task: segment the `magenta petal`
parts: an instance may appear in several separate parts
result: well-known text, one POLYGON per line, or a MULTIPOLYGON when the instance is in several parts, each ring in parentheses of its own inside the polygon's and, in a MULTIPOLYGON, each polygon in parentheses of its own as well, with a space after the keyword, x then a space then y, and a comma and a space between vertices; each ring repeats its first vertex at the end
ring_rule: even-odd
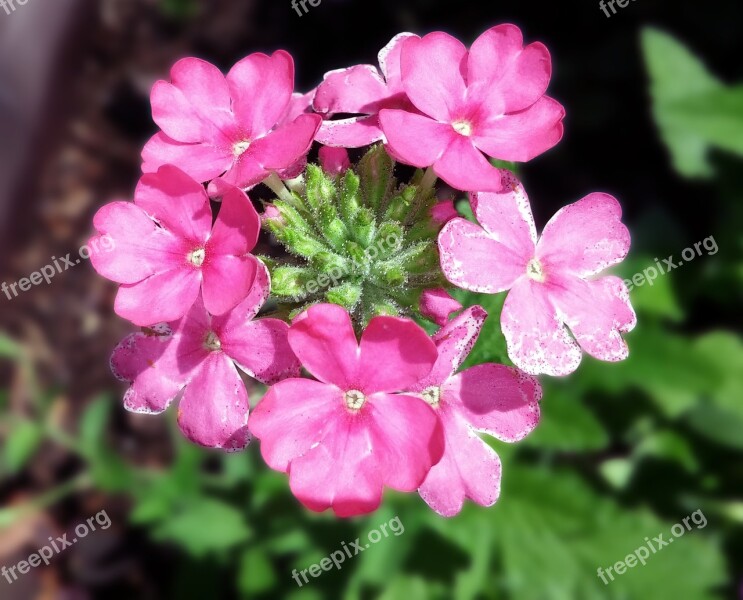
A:
POLYGON ((276 125, 282 125, 286 123, 293 122, 296 118, 305 113, 312 113, 312 106, 317 90, 313 90, 305 94, 297 93, 293 93, 285 113, 276 125))
POLYGON ((322 121, 319 115, 306 114, 300 116, 292 122, 281 126, 264 137, 255 141, 249 149, 249 155, 253 158, 263 167, 270 170, 284 169, 289 167, 307 153, 313 142, 316 133, 322 121))
POLYGON ((164 81, 159 81, 154 84, 151 94, 152 114, 155 122, 166 135, 181 142, 202 142, 207 138, 206 130, 209 125, 204 123, 199 113, 189 102, 181 91, 173 85, 164 81))
POLYGON ((193 108, 211 125, 209 137, 217 138, 221 137, 220 129, 226 129, 232 126, 234 119, 231 108, 231 100, 229 87, 223 74, 217 67, 203 60, 189 57, 179 60, 171 70, 171 81, 183 94, 193 108))
POLYGON ((203 279, 203 293, 204 303, 208 312, 214 315, 222 315, 235 307, 247 297, 252 287, 257 268, 257 259, 251 255, 236 256, 232 255, 211 255, 202 267, 203 279))
POLYGON ((218 329, 225 335, 235 330, 236 332, 256 316, 270 295, 270 276, 267 268, 261 261, 256 258, 256 271, 253 283, 246 298, 232 310, 222 315, 213 317, 212 320, 214 327, 218 329))
POLYGON ((260 231, 260 217, 247 196, 243 191, 235 187, 222 188, 222 203, 211 233, 207 247, 208 253, 219 255, 242 255, 251 251, 256 245, 260 231))
POLYGON ((120 316, 139 326, 150 326, 157 323, 174 321, 182 317, 188 310, 198 296, 201 283, 201 277, 198 271, 187 266, 182 268, 170 270, 156 274, 138 283, 129 285, 122 285, 119 289, 115 302, 115 312, 120 316))
POLYGON ((202 185, 179 169, 170 165, 165 165, 159 169, 157 173, 143 175, 135 192, 135 203, 165 228, 184 240, 197 243, 206 243, 212 224, 212 213, 209 203, 209 199, 202 185))
POLYGON ((348 312, 338 305, 328 304, 319 304, 311 307, 296 319, 289 332, 289 342, 296 355, 307 370, 318 379, 326 383, 334 384, 346 390, 352 389, 358 384, 359 374, 359 350, 351 321, 348 312))
POLYGON ((170 164, 175 165, 199 182, 206 182, 225 172, 233 162, 233 156, 230 148, 220 148, 204 143, 183 143, 175 141, 160 131, 148 141, 142 152, 143 163, 142 168, 143 173, 155 173, 161 166, 170 164))
POLYGON ((418 38, 419 36, 411 33, 403 32, 395 36, 379 53, 378 57, 381 70, 385 78, 388 90, 392 94, 403 92, 401 67, 401 61, 402 47, 407 39, 413 37, 418 38))
POLYGON ((625 225, 621 223, 622 209, 618 201, 610 195, 601 193, 592 193, 579 201, 563 208, 557 212, 544 229, 537 250, 537 255, 547 269, 555 269, 562 273, 570 273, 580 276, 587 276, 596 274, 624 259, 630 249, 630 234, 625 225))
POLYGON ((294 66, 292 56, 282 49, 270 56, 260 53, 251 54, 236 64, 227 75, 233 101, 233 110, 239 123, 249 137, 253 139, 264 135, 277 124, 287 109, 292 96, 294 84, 294 66))
POLYGON ((463 72, 466 63, 467 49, 460 41, 443 32, 434 32, 420 39, 413 37, 404 41, 401 57, 401 69, 404 89, 412 103, 422 112, 440 121, 450 122, 454 112, 465 102, 466 88, 463 72))
POLYGON ((502 330, 507 342, 508 354, 514 364, 527 373, 534 374, 542 373, 554 376, 566 375, 576 370, 582 358, 580 348, 560 321, 556 310, 549 300, 545 286, 524 277, 517 282, 510 291, 505 301, 501 317, 502 330))
POLYGON ((500 364, 487 363, 475 366, 452 377, 442 388, 443 397, 459 411, 473 428, 507 442, 516 442, 527 436, 538 424, 540 416, 539 400, 543 397, 541 387, 536 379, 517 370, 500 364))
POLYGON ((443 288, 437 288, 435 289, 427 289, 421 294, 420 305, 420 311, 423 316, 431 320, 439 326, 443 326, 448 322, 450 315, 462 309, 462 305, 455 299, 443 288))
POLYGON ((500 170, 493 167, 473 144, 469 138, 455 134, 454 139, 442 155, 434 164, 434 172, 447 183, 456 189, 467 191, 495 192, 501 190, 501 179, 500 170))
POLYGON ((444 430, 446 450, 440 462, 433 467, 419 490, 422 499, 439 514, 446 517, 452 517, 461 511, 466 497, 483 506, 492 506, 500 496, 501 462, 496 452, 481 439, 458 412, 444 404, 439 411, 440 420, 444 430))
POLYGON ((212 353, 204 362, 188 385, 178 408, 178 423, 184 435, 194 443, 207 447, 235 451, 245 448, 251 440, 247 425, 249 408, 247 391, 234 366, 227 356, 221 353, 212 353))
MULTIPOLYGON (((246 152, 234 163, 230 169, 220 178, 223 183, 243 189, 247 189, 252 187, 263 181, 270 173, 254 158, 250 152, 246 152)), ((218 187, 215 183, 215 186, 210 185, 210 188, 218 187)))
POLYGON ((490 156, 501 160, 526 162, 555 146, 563 138, 563 119, 565 115, 564 109, 558 102, 544 95, 533 105, 519 112, 506 114, 495 120, 479 124, 473 139, 475 146, 490 156))
POLYGON ((388 144, 395 156, 405 163, 422 168, 432 165, 439 159, 458 136, 450 125, 435 121, 425 116, 396 109, 385 109, 380 112, 379 120, 388 144), (420 142, 425 139, 425 143, 420 142))
POLYGON ((573 333, 581 347, 592 356, 600 360, 614 362, 626 359, 630 351, 620 333, 632 331, 637 322, 635 313, 630 303, 628 289, 620 278, 611 276, 592 281, 586 281, 570 276, 563 276, 557 280, 548 282, 549 297, 573 333))
POLYGON ((331 176, 336 176, 345 173, 350 167, 350 161, 348 151, 344 148, 336 148, 328 146, 322 146, 319 151, 319 161, 324 171, 331 176))
POLYGON ((369 113, 376 112, 375 105, 389 96, 386 85, 376 68, 370 65, 357 65, 346 69, 332 71, 326 74, 323 81, 318 88, 314 101, 314 107, 317 112, 332 115, 338 113, 369 113))
POLYGON ((264 397, 254 409, 250 419, 250 429, 253 435, 261 440, 261 454, 268 465, 273 469, 284 472, 288 471, 290 462, 306 453, 319 442, 338 415, 344 416, 346 412, 343 403, 343 393, 336 387, 308 379, 297 378, 284 380, 271 387, 264 397))
POLYGON ((227 354, 248 374, 265 384, 271 385, 288 377, 299 377, 301 366, 288 343, 288 324, 278 319, 266 318, 248 322, 239 330, 234 330, 226 337, 220 336, 223 351, 227 354))
POLYGON ((316 141, 329 147, 352 148, 359 148, 374 143, 383 139, 384 135, 379 125, 379 120, 377 115, 356 117, 331 121, 324 121, 316 135, 316 141))
POLYGON ((509 289, 519 277, 525 274, 528 261, 490 236, 481 227, 464 219, 456 218, 445 225, 440 234, 438 241, 441 258, 441 267, 447 279, 456 286, 476 292, 493 294, 509 289))

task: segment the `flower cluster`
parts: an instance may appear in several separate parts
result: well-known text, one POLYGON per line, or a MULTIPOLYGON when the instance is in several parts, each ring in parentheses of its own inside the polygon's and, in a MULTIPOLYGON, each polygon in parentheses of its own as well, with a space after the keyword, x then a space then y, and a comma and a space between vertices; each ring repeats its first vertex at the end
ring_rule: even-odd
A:
POLYGON ((497 501, 502 465, 495 451, 477 433, 514 443, 533 431, 539 420, 542 391, 535 375, 566 375, 578 368, 583 351, 605 362, 623 360, 629 352, 621 334, 635 327, 635 315, 622 280, 600 273, 625 258, 631 242, 616 199, 595 192, 557 212, 538 238, 527 194, 513 173, 488 161, 527 161, 553 147, 562 138, 564 109, 545 94, 551 75, 551 56, 541 43, 524 44, 519 28, 502 24, 485 32, 468 48, 447 33, 399 34, 379 53, 379 66, 359 65, 328 73, 318 88, 307 94, 294 93, 294 63, 288 52, 249 55, 224 75, 214 66, 192 57, 180 61, 172 69, 170 81, 158 81, 152 89, 152 115, 160 130, 143 149, 143 174, 132 201, 117 201, 102 207, 93 220, 98 235, 114 239, 114 251, 90 257, 98 273, 119 284, 115 312, 142 329, 119 343, 110 362, 117 377, 130 384, 123 401, 129 411, 157 415, 177 401, 178 424, 186 438, 206 447, 238 451, 256 437, 269 467, 288 474, 290 490, 308 509, 352 516, 376 510, 385 488, 418 493, 440 515, 457 515, 467 498, 486 507, 497 501), (464 307, 450 293, 454 287, 489 295, 509 291, 499 320, 513 366, 488 363, 461 369, 489 316, 480 305, 464 307), (251 412, 244 374, 269 387, 251 412), (284 251, 270 257, 254 255, 261 231, 284 251), (476 221, 461 217, 450 190, 466 192, 476 221), (272 194, 258 213, 253 189, 262 183, 272 194), (348 151, 366 147, 353 163, 348 151), (432 336, 421 326, 429 320, 432 336))

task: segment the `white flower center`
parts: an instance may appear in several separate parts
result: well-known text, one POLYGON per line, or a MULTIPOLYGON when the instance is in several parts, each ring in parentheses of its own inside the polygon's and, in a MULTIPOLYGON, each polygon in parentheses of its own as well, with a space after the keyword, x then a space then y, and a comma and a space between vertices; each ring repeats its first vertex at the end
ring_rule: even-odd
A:
POLYGON ((453 129, 458 133, 466 137, 470 137, 473 133, 473 127, 472 123, 466 120, 458 120, 452 123, 453 129))
POLYGON ((365 395, 361 392, 357 390, 350 390, 345 393, 344 398, 346 405, 350 410, 357 411, 362 408, 366 401, 365 395))
POLYGON ((196 267, 200 267, 203 265, 205 258, 205 248, 199 248, 194 250, 187 255, 187 259, 192 265, 196 267))
POLYGON ((433 386, 428 388, 422 392, 422 398, 430 405, 434 408, 436 408, 439 406, 441 398, 441 387, 433 386))
POLYGON ((234 144, 233 149, 233 154, 236 158, 240 156, 247 151, 251 144, 251 142, 247 140, 243 140, 234 144))
POLYGON ((221 350, 221 342, 215 332, 211 331, 204 338, 203 346, 205 349, 213 352, 221 350))
POLYGON ((528 263, 526 271, 528 277, 533 280, 539 283, 544 283, 546 277, 542 266, 540 262, 535 258, 528 263))

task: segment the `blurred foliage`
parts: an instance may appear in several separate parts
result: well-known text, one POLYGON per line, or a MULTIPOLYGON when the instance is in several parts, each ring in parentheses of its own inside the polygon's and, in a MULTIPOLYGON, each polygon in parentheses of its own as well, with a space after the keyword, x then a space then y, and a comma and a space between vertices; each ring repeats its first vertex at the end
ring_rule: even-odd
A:
MULTIPOLYGON (((738 290, 743 280, 740 234, 733 226, 715 234, 722 250, 631 292, 640 319, 637 329, 627 336, 632 355, 624 363, 605 364, 586 357, 577 374, 565 379, 544 379, 543 421, 533 435, 514 447, 488 439, 503 459, 503 495, 495 507, 486 509, 469 504, 459 517, 447 520, 436 515, 415 495, 388 494, 381 510, 368 517, 344 521, 307 512, 291 497, 285 476, 271 472, 262 463, 256 445, 236 456, 208 452, 184 442, 171 422, 172 463, 165 469, 129 465, 110 445, 107 434, 117 401, 104 395, 87 406, 74 437, 56 428, 49 417, 49 401, 42 393, 34 398, 34 413, 23 418, 3 409, 2 477, 7 478, 26 467, 42 443, 57 443, 78 455, 86 467, 81 477, 35 501, 46 506, 85 486, 130 499, 132 525, 147 532, 152 541, 179 549, 183 558, 171 586, 173 598, 226 597, 235 591, 243 598, 456 599, 573 600, 655 598, 709 599, 732 593, 742 559, 743 505, 739 496, 743 480, 743 344, 739 332, 720 330, 698 332, 686 327, 691 310, 700 299, 712 306, 740 301, 716 292, 733 278, 738 290), (300 588, 290 576, 369 532, 397 515, 405 526, 404 535, 387 539, 300 588), (658 534, 668 537, 673 524, 701 508, 709 526, 696 530, 604 586, 596 569, 610 567, 658 534), (705 283, 689 290, 678 283, 686 279, 705 283)), ((710 148, 742 155, 742 90, 720 84, 682 44, 657 30, 647 30, 642 34, 657 122, 678 171, 684 176, 717 176, 722 183, 726 168, 740 170, 740 163, 719 163, 710 148)), ((467 364, 508 361, 498 319, 505 295, 485 296, 461 292, 460 300, 484 305, 490 316, 467 364)), ((616 272, 625 278, 654 264, 654 247, 640 239, 637 251, 616 272)), ((24 366, 23 352, 13 341, 0 337, 0 357, 24 366)), ((19 508, 0 511, 0 527, 18 517, 19 508)), ((738 199, 719 184, 719 196, 730 205, 738 199)), ((682 247, 659 248, 678 255, 682 247)))

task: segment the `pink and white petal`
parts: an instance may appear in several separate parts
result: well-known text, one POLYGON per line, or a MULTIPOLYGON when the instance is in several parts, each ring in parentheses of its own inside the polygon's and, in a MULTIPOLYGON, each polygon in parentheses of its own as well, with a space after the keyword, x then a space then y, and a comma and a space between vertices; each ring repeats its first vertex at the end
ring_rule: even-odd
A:
POLYGON ((172 359, 173 353, 169 347, 173 342, 173 338, 169 336, 147 335, 143 333, 135 333, 128 336, 117 345, 112 354, 110 363, 112 372, 119 380, 128 382, 130 386, 124 397, 124 406, 128 411, 143 414, 158 414, 164 412, 189 379, 177 370, 172 359))
POLYGON ((260 53, 254 53, 238 62, 230 71, 227 76, 233 102, 232 107, 238 123, 249 138, 255 139, 268 133, 280 120, 288 108, 294 88, 294 64, 291 55, 287 51, 279 50, 270 56, 260 53))
POLYGON ((443 288, 425 289, 420 298, 420 311, 422 315, 442 327, 446 324, 452 314, 462 309, 461 303, 455 299, 443 288))
POLYGON ((478 124, 473 139, 475 146, 491 157, 507 161, 526 162, 555 146, 562 138, 564 129, 562 121, 565 115, 564 109, 558 102, 544 95, 535 104, 521 111, 507 114, 490 121, 478 124))
POLYGON ((627 227, 621 222, 622 208, 618 201, 612 196, 602 193, 592 193, 577 202, 563 208, 555 214, 545 227, 537 248, 537 255, 545 268, 584 277, 596 274, 624 259, 629 251, 631 239, 627 227))
POLYGON ((115 302, 115 313, 138 326, 150 326, 157 323, 174 321, 185 315, 198 296, 201 283, 200 273, 194 269, 184 267, 155 274, 144 280, 135 284, 127 284, 120 286, 115 302))
POLYGON ((331 419, 321 442, 300 457, 292 461, 289 468, 290 486, 293 494, 309 509, 319 513, 331 507, 338 517, 349 517, 370 513, 377 509, 381 503, 383 487, 383 474, 380 469, 380 463, 365 421, 347 412, 331 419))
POLYGON ((212 317, 212 323, 215 329, 220 334, 220 338, 240 334, 240 330, 258 314, 270 295, 270 276, 267 268, 263 262, 256 258, 256 274, 250 290, 246 298, 233 309, 221 315, 212 317))
POLYGON ((470 97, 481 97, 485 104, 505 104, 506 112, 514 112, 522 110, 532 105, 546 92, 551 76, 551 59, 548 49, 541 43, 532 43, 524 48, 522 34, 519 28, 511 24, 504 24, 492 28, 481 35, 472 45, 468 58, 468 77, 470 97))
POLYGON ((439 387, 445 383, 460 367, 469 354, 476 343, 483 325, 488 315, 482 307, 477 305, 466 309, 458 316, 439 330, 432 339, 436 345, 438 353, 438 358, 429 376, 417 383, 411 390, 419 392, 433 386, 439 387))
POLYGON ((477 191, 486 192, 499 191, 502 185, 500 170, 492 166, 475 146, 469 138, 454 134, 454 139, 441 156, 433 165, 435 173, 447 183, 456 189, 467 191, 477 191))
POLYGON ((293 322, 289 332, 289 343, 302 364, 313 376, 325 383, 333 384, 345 390, 354 389, 359 379, 359 358, 360 352, 349 314, 341 306, 330 304, 318 304, 309 308, 293 322))
POLYGON ((592 281, 586 281, 575 277, 567 276, 554 281, 550 280, 547 284, 550 299, 560 313, 561 317, 570 328, 581 347, 592 356, 600 360, 614 362, 626 359, 629 353, 628 347, 621 334, 631 331, 637 323, 636 315, 631 305, 627 287, 620 278, 611 276, 592 281))
POLYGON ((541 386, 535 378, 525 374, 517 369, 494 363, 488 363, 475 366, 455 375, 442 386, 442 397, 475 429, 488 434, 506 442, 516 442, 527 436, 538 424, 540 417, 539 401, 542 396, 541 386))
POLYGON ((387 316, 377 316, 371 320, 361 336, 359 358, 359 370, 357 380, 358 389, 366 394, 377 392, 396 392, 407 389, 428 375, 436 361, 438 354, 435 345, 421 327, 410 319, 387 316))
POLYGON ((478 504, 484 506, 492 506, 499 499, 501 483, 501 462, 495 451, 483 441, 458 413, 442 405, 439 414, 445 436, 446 450, 440 462, 433 467, 419 489, 419 493, 424 501, 437 513, 446 517, 453 517, 461 511, 465 498, 469 498, 478 504))
POLYGON ((311 113, 313 102, 317 91, 316 89, 304 94, 298 93, 293 93, 285 113, 276 125, 282 125, 296 120, 296 118, 305 113, 311 113))
POLYGON ((376 68, 370 65, 357 65, 349 68, 332 71, 326 74, 323 81, 318 88, 313 104, 316 111, 323 114, 332 115, 338 113, 364 113, 369 114, 376 112, 378 103, 390 96, 385 83, 376 68))
POLYGON ((459 40, 443 32, 434 32, 422 38, 411 37, 405 40, 401 52, 401 70, 404 89, 412 103, 422 112, 440 121, 450 122, 454 114, 464 103, 467 91, 464 71, 466 67, 467 49, 459 40))
POLYGON ((167 230, 171 231, 179 238, 195 243, 205 243, 208 238, 212 222, 212 213, 209 203, 209 199, 202 185, 176 167, 169 165, 164 165, 155 173, 142 175, 135 191, 135 203, 167 230))
POLYGON ((446 224, 439 235, 438 242, 441 258, 441 265, 443 273, 452 284, 467 290, 483 293, 494 294, 509 289, 526 271, 526 261, 512 250, 488 235, 486 231, 476 224, 457 217, 446 224))
POLYGON ((479 223, 492 237, 512 250, 526 262, 534 258, 537 239, 537 235, 534 221, 529 201, 523 186, 510 171, 501 170, 502 189, 496 193, 472 193, 470 202, 474 213, 479 223))
POLYGON ((230 90, 224 75, 217 67, 203 60, 191 56, 177 61, 171 70, 171 83, 181 91, 191 106, 205 120, 213 125, 206 135, 213 141, 226 140, 225 135, 221 132, 230 130, 234 125, 234 116, 231 109, 231 103, 230 90))
POLYGON ((531 375, 544 374, 554 376, 562 376, 575 372, 582 358, 581 349, 560 321, 556 308, 551 304, 546 287, 523 276, 511 289, 506 299, 501 316, 502 330, 507 342, 508 355, 517 367, 531 375))
POLYGON ((441 460, 445 447, 444 435, 437 415, 427 403, 415 396, 379 393, 370 397, 366 406, 362 409, 362 413, 366 411, 370 433, 369 437, 378 462, 378 470, 382 474, 385 485, 398 491, 411 492, 416 490, 423 482, 432 466, 441 460))
POLYGON ((275 170, 288 168, 309 151, 323 119, 318 115, 305 114, 300 116, 292 122, 279 127, 264 137, 254 141, 247 153, 253 158, 264 168, 268 170, 275 170))
POLYGON ((291 461, 305 454, 322 439, 335 420, 344 419, 348 413, 343 403, 343 392, 334 386, 303 378, 295 378, 282 381, 272 386, 253 410, 250 420, 250 432, 260 440, 261 453, 265 461, 272 469, 287 473, 291 461))
POLYGON ((142 168, 143 173, 155 173, 161 166, 170 164, 175 165, 196 180, 200 182, 206 182, 222 174, 232 165, 234 157, 230 148, 217 147, 204 143, 182 143, 172 139, 160 131, 148 141, 142 152, 143 163, 142 168))
POLYGON ((421 168, 428 167, 436 162, 458 136, 450 125, 432 120, 426 116, 395 109, 385 109, 380 112, 379 117, 380 124, 389 145, 396 157, 406 163, 421 168), (425 139, 425 143, 420 142, 425 139))
POLYGON ((260 231, 260 217, 246 194, 237 187, 231 187, 223 190, 222 201, 220 209, 207 244, 207 253, 219 255, 242 255, 251 251, 256 245, 260 231))
POLYGON ((178 424, 184 435, 193 442, 205 447, 236 451, 244 449, 250 442, 248 427, 249 402, 247 391, 244 384, 230 359, 222 353, 214 352, 203 363, 186 388, 178 408, 178 424))
POLYGON ((379 53, 378 56, 381 71, 385 78, 388 90, 390 94, 395 94, 403 92, 401 65, 401 56, 403 44, 407 39, 413 37, 418 38, 420 37, 412 33, 404 32, 396 35, 379 53))
POLYGON ((316 141, 329 147, 354 148, 362 147, 385 139, 379 124, 379 119, 377 115, 372 116, 354 117, 344 119, 323 121, 316 135, 316 141))
POLYGON ((209 124, 204 122, 199 112, 188 100, 180 89, 170 83, 161 80, 155 83, 151 92, 151 102, 153 119, 163 132, 173 139, 186 143, 193 143, 202 142, 207 140, 209 124))
POLYGON ((288 343, 288 335, 289 325, 281 320, 268 318, 248 322, 239 330, 234 330, 226 337, 220 337, 223 351, 234 360, 243 371, 264 384, 272 385, 289 377, 296 377, 300 375, 301 366, 288 343))
POLYGON ((213 315, 222 315, 235 307, 247 298, 253 285, 257 270, 257 259, 251 255, 236 256, 232 255, 213 255, 208 257, 202 268, 203 280, 202 288, 204 301, 207 311, 213 315))
POLYGON ((96 271, 103 276, 119 283, 134 284, 160 271, 185 265, 185 261, 189 248, 171 233, 156 226, 143 210, 131 202, 113 202, 99 209, 94 218, 94 225, 100 234, 91 239, 90 246, 99 248, 99 251, 91 253, 90 260, 96 271))

